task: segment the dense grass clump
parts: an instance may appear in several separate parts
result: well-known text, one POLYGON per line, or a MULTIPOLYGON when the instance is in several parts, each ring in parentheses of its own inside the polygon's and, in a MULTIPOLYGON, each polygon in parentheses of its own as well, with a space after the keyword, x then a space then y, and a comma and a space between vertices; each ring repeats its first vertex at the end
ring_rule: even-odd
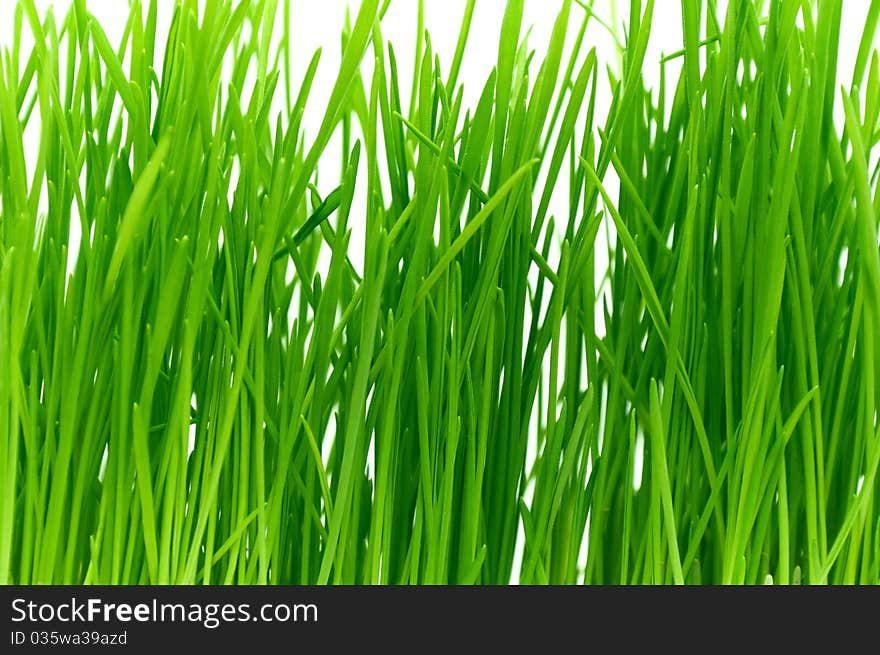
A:
POLYGON ((682 0, 683 48, 659 61, 646 59, 655 2, 631 0, 626 28, 601 23, 626 45, 617 69, 590 45, 585 28, 597 18, 587 0, 560 0, 547 51, 528 50, 522 0, 507 2, 495 67, 473 107, 465 107, 458 73, 466 63, 476 0, 467 1, 454 59, 440 62, 420 24, 411 86, 381 28, 389 0, 355 2, 330 98, 309 95, 316 75, 330 75, 314 56, 303 79, 292 79, 289 22, 290 2, 178 1, 168 34, 157 34, 157 0, 133 0, 122 42, 114 45, 80 0, 63 16, 39 15, 31 0, 20 0, 0 72, 0 583, 880 583, 880 352, 880 269, 877 146, 880 136, 880 66, 874 44, 880 1, 865 2, 864 34, 841 34, 841 0, 682 0), (861 38, 852 80, 838 80, 838 46, 843 38, 861 38), (303 111, 317 102, 326 107, 318 129, 304 130, 303 111), (326 166, 333 135, 342 135, 338 166, 326 166), (647 88, 643 70, 660 69, 659 88, 647 88), (597 91, 610 87, 611 108, 598 110, 597 91))

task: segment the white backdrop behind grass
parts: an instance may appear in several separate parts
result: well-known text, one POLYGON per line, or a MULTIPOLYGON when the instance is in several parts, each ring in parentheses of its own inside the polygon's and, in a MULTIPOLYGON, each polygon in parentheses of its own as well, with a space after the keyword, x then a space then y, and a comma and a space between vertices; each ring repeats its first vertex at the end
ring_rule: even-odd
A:
MULTIPOLYGON (((303 120, 307 144, 318 128, 335 80, 341 58, 341 33, 348 14, 354 20, 359 0, 291 0, 292 69, 293 93, 297 91, 313 53, 321 47, 322 55, 303 120)), ((497 58, 500 28, 506 4, 505 0, 477 0, 458 81, 463 87, 463 110, 474 107, 497 58)), ((383 35, 395 48, 404 106, 409 95, 417 42, 418 0, 392 0, 381 26, 383 35)), ((647 87, 657 89, 663 56, 682 49, 681 0, 655 0, 651 34, 642 72, 647 87)), ((424 0, 423 27, 430 33, 431 47, 446 70, 452 61, 467 0, 424 0)), ((601 126, 612 95, 605 70, 620 71, 621 49, 606 27, 591 19, 585 37, 585 53, 595 46, 601 68, 596 103, 597 124, 601 126)), ((535 52, 531 70, 534 77, 548 42, 562 0, 525 0, 521 39, 527 38, 528 49, 535 52)), ((849 85, 858 47, 858 38, 846 39, 846 33, 861 34, 868 5, 867 0, 844 0, 838 82, 849 85)), ((99 22, 113 45, 120 43, 129 13, 129 3, 122 0, 86 0, 87 9, 99 22)), ((317 185, 324 193, 339 185, 342 138, 337 131, 319 163, 317 185)), ((630 3, 625 0, 594 0, 593 12, 613 29, 618 41, 624 41, 630 3)), ((358 184, 349 226, 353 230, 351 260, 362 271, 364 235, 365 181, 358 184)), ((158 0, 156 70, 160 79, 164 45, 176 1, 158 0)), ((595 251, 598 292, 603 293, 602 278, 608 268, 608 241, 613 242, 613 228, 608 220, 598 236, 595 251)), ((0 45, 5 50, 12 45, 16 0, 0 0, 0 45)), ((548 215, 568 216, 568 167, 563 165, 548 215)), ((38 151, 39 121, 31 119, 25 134, 25 154, 28 173, 32 177, 38 151)), ((33 0, 41 16, 51 10, 60 23, 70 6, 70 0, 33 0)), ((71 225, 69 273, 73 268, 81 239, 79 218, 74 205, 71 225)), ((568 52, 585 13, 576 1, 572 11, 567 44, 568 52)), ((677 79, 682 58, 666 62, 667 80, 677 79)), ((368 50, 362 65, 364 81, 371 80, 373 54, 368 50)), ((619 187, 611 167, 604 181, 612 198, 619 187)), ((22 58, 27 57, 33 44, 27 27, 22 36, 22 58)), ((532 425, 527 467, 534 460, 537 425, 532 425)), ((323 443, 325 462, 333 441, 332 422, 323 443)), ((278 1, 276 40, 282 32, 283 0, 278 1)), ((596 324, 600 337, 604 332, 604 316, 597 302, 596 324)), ((560 235, 551 251, 550 262, 555 269, 559 255, 560 235)), ((277 92, 273 113, 283 113, 283 90, 277 92)), ((639 485, 642 463, 637 451, 634 484, 639 485)), ((515 569, 522 552, 523 535, 521 527, 515 569)), ((326 271, 330 252, 319 263, 319 270, 326 271)), ((365 164, 362 159, 359 180, 366 180, 365 164)), ((728 1, 717 0, 721 16, 728 1)), ((63 48, 60 54, 62 70, 66 53, 63 48)), ((244 88, 241 97, 249 98, 250 89, 244 88)), ((356 128, 351 139, 362 136, 356 128)), ((46 201, 43 197, 40 211, 45 211, 46 201)), ((535 422, 538 412, 530 412, 535 422)), ((372 451, 367 460, 372 465, 372 451)))
MULTIPOLYGON (((316 49, 322 48, 321 60, 302 123, 307 137, 317 129, 332 88, 341 57, 340 33, 348 15, 356 15, 358 0, 291 0, 292 74, 295 92, 316 49)), ((463 108, 474 107, 486 80, 496 62, 500 28, 506 3, 502 0, 477 0, 459 79, 464 91, 463 108)), ((418 0, 393 0, 382 22, 383 35, 395 46, 403 97, 408 97, 417 40, 418 0)), ((656 0, 651 34, 642 74, 648 86, 654 88, 659 84, 661 56, 682 48, 681 0, 656 0)), ((424 24, 441 65, 449 65, 453 56, 467 0, 424 0, 424 24)), ((525 0, 522 35, 539 60, 546 47, 561 0, 525 0)), ((122 0, 86 0, 86 6, 102 26, 112 43, 118 43, 123 34, 130 4, 122 0)), ((591 20, 584 40, 588 48, 595 46, 602 71, 608 66, 619 71, 621 51, 607 30, 595 20, 591 20)), ((613 28, 623 42, 630 4, 624 0, 595 0, 593 4, 595 14, 613 28)), ((319 165, 319 186, 334 188, 340 172, 338 167, 341 138, 337 132, 319 165)), ((850 27, 854 33, 860 33, 867 7, 867 0, 844 0, 842 25, 844 36, 850 27)), ((12 42, 16 0, 0 0, 0 43, 6 49, 12 42)), ((858 39, 841 39, 839 81, 848 83, 858 47, 858 39)), ((561 215, 567 212, 567 167, 563 166, 549 213, 561 215)), ((26 134, 26 156, 29 173, 34 169, 39 133, 39 121, 31 121, 26 134)), ((175 0, 158 0, 157 35, 167 35, 175 0)), ((41 15, 51 9, 59 21, 69 9, 70 0, 33 0, 41 15)), ((608 79, 601 79, 597 95, 597 116, 601 117, 611 100, 608 79)), ((584 12, 576 2, 569 28, 569 47, 584 12)), ((363 243, 363 221, 351 221, 353 244, 363 243)), ((71 253, 78 252, 79 222, 75 216, 71 226, 71 253)), ((364 184, 360 184, 355 199, 355 216, 364 214, 364 184)), ((596 265, 599 272, 607 269, 606 249, 596 246, 596 265)), ((674 79, 682 62, 678 59, 666 63, 668 79, 674 79)), ((163 38, 157 38, 156 71, 161 76, 163 38)), ((363 62, 364 80, 371 79, 372 60, 369 51, 363 62)), ((605 182, 613 197, 617 184, 612 168, 605 182)), ((23 58, 30 51, 29 30, 23 29, 23 58)), ((358 267, 362 262, 362 253, 354 249, 351 257, 358 267)), ((281 113, 283 93, 277 93, 275 111, 281 113)), ((719 12, 723 13, 726 0, 718 0, 719 12)), ((284 16, 279 7, 277 18, 279 28, 284 16)), ((602 326, 602 312, 598 312, 598 325, 602 326)), ((66 51, 61 50, 62 67, 66 51)), ((76 258, 69 258, 71 268, 76 258)), ((552 256, 558 258, 558 247, 552 256)))

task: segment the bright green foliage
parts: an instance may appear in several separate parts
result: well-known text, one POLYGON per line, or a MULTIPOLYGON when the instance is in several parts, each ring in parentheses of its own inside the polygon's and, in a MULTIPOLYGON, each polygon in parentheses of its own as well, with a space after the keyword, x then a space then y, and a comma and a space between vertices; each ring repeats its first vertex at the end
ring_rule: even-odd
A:
POLYGON ((682 0, 683 48, 658 62, 646 59, 655 2, 631 0, 621 71, 612 74, 584 34, 594 15, 587 0, 555 0, 558 13, 546 53, 527 50, 522 0, 507 2, 496 66, 473 108, 463 106, 459 70, 466 65, 475 0, 467 2, 452 66, 436 58, 427 34, 417 42, 412 89, 402 88, 395 52, 381 30, 388 1, 361 0, 343 34, 343 56, 317 133, 304 132, 301 121, 320 62, 317 52, 301 82, 291 80, 289 32, 272 41, 276 14, 289 18, 289 3, 179 0, 168 34, 157 34, 157 0, 134 0, 121 44, 112 44, 81 0, 62 19, 20 0, 0 76, 0 583, 764 583, 880 583, 880 352, 879 168, 880 66, 873 46, 880 1, 865 2, 864 34, 849 89, 837 77, 841 0, 729 0, 682 0), (316 170, 337 132, 344 143, 338 171, 316 170), (610 82, 613 101, 604 117, 596 109, 597 90, 610 82), (663 70, 659 89, 647 89, 641 73, 653 66, 663 70), (25 130, 38 130, 38 151, 25 151, 25 130), (78 220, 82 245, 71 252, 71 222, 78 220), (28 53, 20 43, 27 29, 37 45, 28 53), (362 77, 363 58, 373 58, 372 79, 362 77), (567 214, 550 216, 560 197, 567 214))

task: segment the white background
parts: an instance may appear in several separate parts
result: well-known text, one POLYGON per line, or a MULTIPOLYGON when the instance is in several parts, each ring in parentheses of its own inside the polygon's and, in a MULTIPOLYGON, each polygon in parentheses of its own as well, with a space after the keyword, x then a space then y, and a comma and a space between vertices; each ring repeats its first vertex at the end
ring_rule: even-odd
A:
MULTIPOLYGON (((304 119, 307 135, 318 128, 337 73, 340 56, 340 35, 348 6, 354 19, 359 0, 292 0, 293 74, 295 92, 316 47, 324 50, 304 119)), ((473 107, 496 60, 499 32, 506 2, 502 0, 478 0, 459 78, 464 87, 464 109, 473 107)), ((381 27, 385 38, 393 43, 398 60, 403 103, 407 106, 416 44, 417 0, 393 0, 381 27)), ((681 0, 656 0, 651 37, 642 72, 648 87, 657 87, 661 56, 682 48, 681 0)), ((466 0, 425 0, 425 27, 430 33, 433 47, 446 71, 452 61, 466 0)), ((838 83, 849 85, 869 0, 844 0, 838 83)), ((522 34, 529 30, 528 47, 536 51, 531 74, 536 73, 562 0, 526 0, 522 34)), ((99 21, 115 47, 122 36, 129 9, 125 0, 87 0, 87 7, 99 21)), ((620 53, 608 32, 593 20, 587 32, 584 52, 595 45, 603 74, 606 66, 619 71, 620 53)), ((622 41, 629 7, 628 0, 595 0, 594 11, 615 28, 622 41)), ((332 140, 319 167, 322 188, 332 189, 337 182, 341 142, 338 137, 332 140)), ((352 219, 352 258, 356 266, 361 266, 363 223, 363 184, 359 184, 352 219)), ((15 0, 0 0, 0 48, 11 47, 15 0)), ((567 166, 563 167, 550 215, 567 216, 567 166)), ((174 5, 173 0, 159 0, 157 47, 164 42, 174 5)), ((35 164, 39 126, 33 119, 27 130, 25 149, 29 173, 35 164)), ((601 73, 597 99, 597 124, 601 126, 610 98, 608 79, 601 73)), ((70 4, 69 0, 34 0, 41 15, 52 6, 59 24, 70 4)), ((583 10, 575 4, 572 9, 567 47, 571 44, 583 18, 583 10)), ((602 232, 596 245, 597 280, 605 271, 607 262, 602 232)), ((75 215, 72 222, 70 252, 76 253, 79 240, 79 221, 75 215)), ((681 59, 667 65, 668 80, 676 80, 681 59)), ((369 82, 372 54, 369 50, 364 58, 364 79, 369 82)), ((617 185, 611 171, 605 181, 612 195, 617 185)), ((29 53, 29 30, 25 27, 23 57, 29 53)), ((158 50, 154 65, 161 76, 162 51, 158 50)), ((603 315, 597 311, 597 329, 603 332, 603 315)), ((717 0, 722 18, 726 0, 717 0)), ((332 442, 331 438, 324 440, 325 454, 332 442)), ((555 265, 558 248, 551 255, 551 265, 555 265)), ((642 462, 636 461, 638 481, 642 462)), ((535 457, 532 444, 528 459, 535 457)), ((76 259, 70 256, 69 269, 76 259)), ((538 426, 532 425, 533 436, 538 426)))
MULTIPOLYGON (((339 36, 347 10, 356 15, 359 0, 291 0, 295 79, 300 78, 314 50, 323 46, 322 64, 315 82, 311 118, 320 113, 321 105, 317 99, 329 97, 339 59, 339 36)), ((466 90, 465 99, 475 100, 497 57, 498 36, 506 0, 478 0, 460 79, 466 90)), ((649 84, 657 82, 660 55, 682 48, 680 0, 656 0, 650 41, 643 72, 649 84)), ((466 0, 425 0, 425 27, 429 29, 434 49, 439 54, 441 63, 448 66, 454 52, 466 0)), ((411 61, 405 54, 415 52, 416 0, 393 0, 382 25, 384 36, 393 43, 397 52, 403 81, 410 79, 411 61)), ((848 84, 869 0, 844 0, 840 57, 842 80, 848 84)), ((524 29, 530 29, 529 44, 539 55, 544 51, 561 0, 525 0, 524 29)), ((113 45, 119 42, 128 14, 128 3, 124 0, 86 0, 87 8, 99 20, 113 45)), ((616 28, 621 39, 629 8, 629 0, 594 0, 594 12, 616 28)), ((588 46, 596 45, 601 61, 614 65, 617 60, 616 50, 606 31, 592 20, 585 39, 588 46)), ((4 47, 11 44, 15 0, 0 0, 0 42, 4 47)), ((71 0, 34 0, 40 15, 52 6, 58 20, 66 13, 71 0)), ((166 34, 175 0, 159 0, 158 35, 166 34)), ((584 11, 574 4, 570 24, 570 37, 577 29, 584 11)), ((718 0, 719 13, 723 16, 726 0, 718 0)), ((161 50, 157 58, 157 66, 161 65, 161 50)))
MULTIPOLYGON (((340 58, 340 34, 347 12, 356 17, 359 0, 291 0, 294 94, 314 51, 321 46, 323 54, 303 120, 307 135, 317 129, 336 77, 340 58)), ((464 109, 473 107, 496 60, 499 33, 506 2, 502 0, 477 0, 469 39, 459 77, 464 89, 464 109)), ((383 36, 392 43, 397 54, 403 103, 407 105, 416 47, 417 0, 393 0, 382 24, 383 36)), ((650 40, 642 71, 648 87, 657 87, 661 56, 682 48, 681 0, 656 0, 650 40)), ((442 66, 448 67, 452 61, 466 0, 424 0, 425 25, 442 66)), ((561 0, 525 0, 522 35, 528 32, 528 46, 537 53, 531 69, 534 76, 546 47, 561 0)), ((844 0, 839 81, 848 85, 869 0, 844 0)), ((126 0, 86 0, 87 8, 99 20, 113 46, 119 43, 130 9, 126 0)), ((602 74, 607 66, 619 71, 620 52, 606 30, 592 19, 585 40, 586 49, 596 46, 602 74)), ((615 28, 621 41, 628 20, 629 0, 594 0, 594 12, 615 28)), ((337 136, 331 143, 318 169, 325 186, 332 189, 339 174, 340 141, 337 136)), ((14 0, 0 0, 0 44, 4 49, 12 44, 14 0)), ((157 47, 164 43, 175 0, 158 0, 157 47)), ((558 186, 560 190, 550 207, 550 215, 567 215, 567 165, 563 167, 558 186)), ((26 154, 29 173, 35 163, 39 121, 32 120, 26 133, 26 154)), ((34 0, 41 15, 51 7, 59 24, 70 5, 70 0, 34 0)), ((609 85, 605 76, 600 74, 596 115, 599 126, 610 99, 609 85)), ((571 13, 568 47, 573 40, 585 12, 575 3, 571 13)), ((78 219, 74 216, 70 252, 75 253, 78 246, 78 219)), ((667 64, 667 79, 674 80, 681 62, 681 58, 667 64)), ((369 82, 372 58, 370 50, 364 58, 365 81, 369 82)), ((604 248, 597 247, 597 269, 605 271, 604 248)), ((29 53, 30 33, 25 24, 23 58, 29 53)), ((358 228, 363 222, 350 221, 354 231, 352 244, 360 243, 358 228)), ((617 183, 610 170, 606 182, 612 195, 617 183)), ((161 76, 162 51, 158 49, 154 65, 161 76)), ((363 188, 358 191, 354 207, 363 206, 363 188)), ((719 13, 723 16, 726 0, 718 0, 719 13)), ((279 0, 278 27, 281 21, 283 0, 279 0)), ((277 92, 278 110, 284 93, 277 92)), ((67 49, 62 49, 62 70, 67 49)), ((359 252, 351 253, 357 265, 359 252)))

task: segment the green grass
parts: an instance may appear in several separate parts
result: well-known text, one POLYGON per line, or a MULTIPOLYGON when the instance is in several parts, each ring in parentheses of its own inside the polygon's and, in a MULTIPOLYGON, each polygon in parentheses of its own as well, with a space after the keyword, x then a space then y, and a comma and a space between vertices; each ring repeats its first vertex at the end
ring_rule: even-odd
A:
POLYGON ((631 0, 625 27, 596 16, 587 0, 561 0, 546 51, 528 50, 523 0, 507 2, 495 68, 470 108, 458 83, 478 29, 468 0, 452 62, 435 57, 420 5, 416 52, 395 52, 381 28, 388 1, 354 2, 338 70, 320 66, 317 52, 300 80, 291 76, 292 32, 273 27, 290 16, 289 2, 178 1, 168 34, 157 33, 157 2, 134 0, 122 41, 112 44, 80 0, 64 16, 38 15, 31 0, 19 0, 0 71, 0 583, 214 584, 435 583, 880 583, 879 388, 880 275, 878 166, 880 67, 874 46, 880 0, 866 1, 863 35, 841 25, 841 1, 683 0, 682 48, 658 61, 647 58, 655 2, 631 0), (590 45, 592 21, 625 45, 619 67, 590 45), (861 38, 852 81, 838 78, 839 43, 861 38), (336 77, 328 98, 310 93, 317 75, 336 77), (304 130, 304 111, 318 105, 324 117, 315 129, 304 130), (397 72, 403 58, 414 62, 411 89, 397 72), (648 89, 642 72, 660 69, 660 86, 648 89), (596 98, 610 89, 611 106, 601 110, 596 98))

